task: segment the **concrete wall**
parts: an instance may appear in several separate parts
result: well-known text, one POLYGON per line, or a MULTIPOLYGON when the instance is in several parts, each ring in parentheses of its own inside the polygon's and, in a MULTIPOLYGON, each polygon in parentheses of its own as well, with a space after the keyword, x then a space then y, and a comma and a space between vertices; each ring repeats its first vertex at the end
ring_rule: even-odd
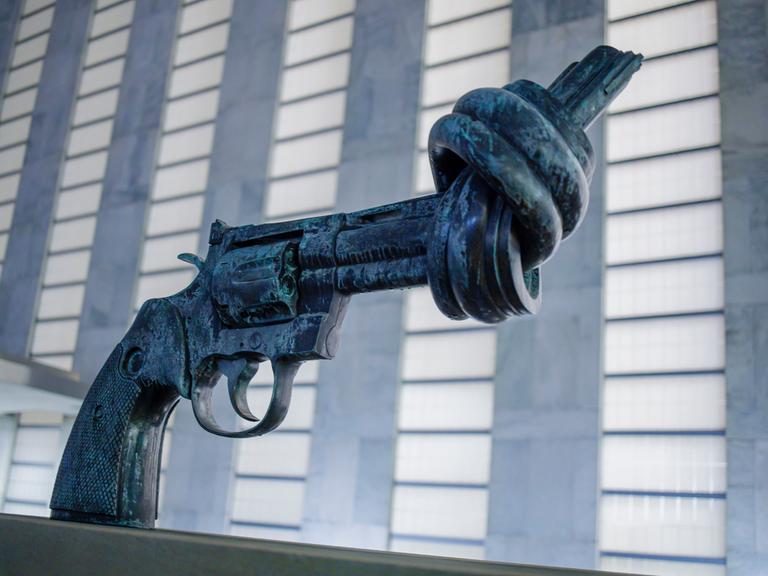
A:
POLYGON ((5 86, 5 76, 10 66, 16 35, 16 29, 22 4, 22 0, 5 1, 0 6, 0 90, 5 86))
POLYGON ((720 0, 718 4, 722 151, 726 308, 727 454, 728 459, 727 512, 727 559, 729 576, 754 576, 765 573, 768 562, 768 112, 768 4, 763 0, 720 0))
POLYGON ((75 354, 74 369, 86 381, 92 381, 116 344, 122 339, 132 316, 134 293, 142 249, 146 214, 153 177, 177 16, 177 2, 137 2, 109 151, 109 158, 103 185, 75 354))
MULTIPOLYGON (((343 325, 339 355, 331 362, 323 362, 320 367, 309 471, 307 479, 302 532, 303 540, 318 543, 375 548, 387 547, 394 456, 396 403, 399 378, 399 349, 401 340, 402 294, 380 293, 354 297, 343 325)), ((422 0, 395 0, 384 3, 374 0, 358 0, 355 14, 354 35, 337 203, 338 211, 349 211, 405 199, 411 194, 419 95, 425 4, 422 0)))
MULTIPOLYGON (((543 267, 543 304, 538 317, 512 320, 499 326, 498 336, 488 534, 486 544, 486 558, 496 560, 589 568, 595 566, 598 483, 597 467, 600 432, 599 412, 601 377, 603 200, 602 163, 602 123, 597 123, 589 132, 598 162, 591 188, 589 212, 580 229, 562 245, 555 257, 543 267)), ((514 4, 511 56, 511 78, 527 78, 547 86, 565 66, 603 42, 603 2, 598 0, 517 0, 514 4)))
POLYGON ((90 22, 91 4, 90 0, 72 0, 57 4, 36 100, 7 249, 0 285, 0 351, 17 356, 25 356, 28 351, 30 336, 35 316, 37 298, 46 256, 49 230, 51 223, 60 170, 70 122, 71 113, 77 90, 82 55, 90 22))

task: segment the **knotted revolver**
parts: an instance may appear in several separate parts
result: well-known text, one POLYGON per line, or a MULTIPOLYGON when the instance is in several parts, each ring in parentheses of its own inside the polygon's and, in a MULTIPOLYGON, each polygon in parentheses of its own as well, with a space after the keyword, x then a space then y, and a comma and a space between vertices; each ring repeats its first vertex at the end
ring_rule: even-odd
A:
POLYGON ((219 221, 212 224, 206 259, 185 253, 180 258, 198 267, 197 277, 178 294, 145 302, 129 330, 108 358, 81 406, 62 458, 51 501, 52 518, 151 528, 156 517, 158 476, 163 433, 169 415, 180 397, 190 399, 197 420, 208 432, 231 437, 259 436, 277 428, 288 411, 293 379, 302 362, 334 357, 346 306, 352 294, 429 285, 436 304, 446 316, 458 320, 470 317, 489 324, 538 311, 541 299, 540 267, 578 226, 586 211, 595 155, 584 132, 640 67, 641 56, 602 46, 569 67, 547 88, 523 79, 499 89, 485 88, 472 91, 459 99, 452 111, 433 125, 427 146, 437 193, 366 210, 270 224, 229 227, 219 221), (274 379, 270 404, 260 419, 250 411, 245 393, 250 381, 263 362, 271 362, 274 379), (235 412, 253 426, 227 431, 215 420, 211 404, 213 390, 224 374, 235 412))

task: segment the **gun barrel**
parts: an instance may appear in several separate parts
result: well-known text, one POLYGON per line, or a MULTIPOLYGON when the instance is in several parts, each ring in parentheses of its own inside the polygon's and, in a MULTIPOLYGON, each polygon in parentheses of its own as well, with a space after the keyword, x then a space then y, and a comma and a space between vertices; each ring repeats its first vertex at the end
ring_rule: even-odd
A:
POLYGON ((584 131, 623 89, 633 75, 640 67, 643 56, 629 51, 623 52, 609 46, 601 46, 592 51, 582 60, 569 66, 548 88, 550 94, 562 104, 565 115, 570 117, 573 123, 584 131))

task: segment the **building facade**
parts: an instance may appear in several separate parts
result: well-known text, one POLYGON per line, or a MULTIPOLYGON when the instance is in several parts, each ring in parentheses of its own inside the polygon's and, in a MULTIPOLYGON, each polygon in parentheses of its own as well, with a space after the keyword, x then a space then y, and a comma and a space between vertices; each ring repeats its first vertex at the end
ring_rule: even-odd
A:
MULTIPOLYGON (((261 438, 235 441, 206 434, 182 401, 166 434, 159 523, 162 527, 326 544, 656 574, 753 576, 768 567, 768 216, 768 114, 768 10, 764 0, 172 0, 12 0, 0 8, 0 353, 71 371, 90 382, 144 300, 173 293, 193 279, 194 269, 175 257, 184 251, 205 255, 209 223, 218 218, 232 225, 275 221, 364 208, 433 192, 425 145, 430 126, 467 90, 527 78, 547 85, 567 65, 601 43, 644 53, 646 62, 629 87, 589 131, 597 159, 587 219, 544 269, 542 313, 495 326, 445 320, 425 289, 357 296, 349 307, 337 359, 301 367, 290 413, 280 430, 261 438)), ((45 515, 56 467, 72 421, 71 411, 4 409, 0 398, 0 500, 3 512, 45 515)), ((265 366, 250 383, 249 399, 254 407, 267 404, 272 376, 265 366)))

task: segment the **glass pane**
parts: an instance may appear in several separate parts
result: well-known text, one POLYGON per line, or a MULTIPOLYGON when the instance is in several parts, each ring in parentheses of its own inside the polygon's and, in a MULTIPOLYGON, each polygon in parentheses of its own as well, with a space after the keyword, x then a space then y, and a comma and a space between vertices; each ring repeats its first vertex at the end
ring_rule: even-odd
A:
POLYGON ((355 7, 355 0, 326 0, 318 2, 317 0, 294 0, 290 5, 288 18, 289 22, 289 28, 291 30, 303 27, 348 13, 352 12, 355 7))
POLYGON ((9 500, 19 500, 29 502, 36 502, 47 504, 49 500, 54 474, 52 466, 41 466, 17 464, 13 464, 10 469, 5 497, 9 500))
POLYGON ((725 428, 725 380, 723 375, 715 375, 607 378, 605 382, 603 404, 604 430, 720 430, 725 428))
POLYGON ((134 9, 134 1, 130 1, 118 5, 110 9, 101 11, 95 14, 93 19, 90 37, 98 36, 119 28, 129 25, 132 21, 134 9))
POLYGON ((606 490, 624 490, 703 493, 724 493, 726 488, 726 442, 724 437, 698 436, 608 436, 603 438, 601 457, 601 486, 606 490))
POLYGON ((618 161, 641 157, 715 145, 719 143, 720 135, 720 115, 719 98, 714 97, 675 104, 613 116, 607 124, 608 151, 607 156, 609 161, 618 161))
POLYGON ((57 203, 56 215, 56 219, 70 218, 75 216, 95 213, 98 209, 102 186, 100 183, 79 188, 60 192, 57 203))
POLYGON ((89 66, 125 54, 127 50, 130 31, 126 29, 96 40, 89 42, 86 54, 85 65, 89 66))
POLYGON ((222 80, 224 60, 223 56, 212 58, 174 70, 171 75, 169 97, 174 98, 207 88, 219 85, 222 80))
POLYGON ((266 435, 255 442, 246 440, 240 443, 238 452, 237 467, 237 474, 277 476, 302 477, 306 475, 309 461, 310 434, 279 434, 266 435))
POLYGON ((64 320, 62 321, 39 322, 35 325, 32 346, 31 350, 32 354, 39 354, 61 352, 71 352, 75 349, 79 320, 64 320))
MULTIPOLYGON (((319 365, 319 361, 309 361, 302 364, 294 380, 294 384, 311 384, 316 383, 318 379, 319 365)), ((270 389, 274 381, 274 376, 269 362, 264 362, 259 365, 258 371, 251 381, 252 385, 269 385, 270 389)))
POLYGON ((54 7, 23 18, 20 23, 17 35, 17 43, 29 37, 43 32, 50 29, 53 19, 54 11, 54 7))
POLYGON ((427 106, 452 102, 468 91, 481 87, 501 87, 507 82, 509 71, 509 51, 503 51, 423 70, 422 105, 427 106))
POLYGON ((389 550, 396 552, 412 554, 421 554, 435 556, 442 556, 475 559, 484 559, 484 546, 478 545, 427 541, 416 538, 412 539, 395 536, 391 538, 389 550))
POLYGON ((455 379, 475 377, 491 378, 495 372, 495 351, 496 339, 494 330, 486 331, 448 333, 442 334, 412 335, 406 337, 404 344, 402 377, 406 380, 435 379, 455 379))
POLYGON ((274 480, 243 478, 235 478, 234 494, 231 520, 238 520, 270 524, 289 525, 298 526, 301 522, 303 509, 304 483, 300 481, 286 480, 274 480))
POLYGON ((399 416, 398 427, 402 430, 490 430, 493 416, 493 384, 489 383, 454 383, 442 385, 438 384, 407 384, 402 386, 400 394, 399 416))
POLYGON ((266 217, 270 218, 300 212, 333 207, 335 201, 337 182, 337 173, 334 169, 325 172, 270 182, 266 206, 266 217))
POLYGON ((108 147, 111 139, 113 123, 111 119, 79 128, 71 129, 68 148, 68 155, 71 156, 108 147))
POLYGON ((19 426, 16 433, 13 457, 14 463, 35 464, 53 464, 58 456, 60 440, 60 430, 58 427, 44 428, 38 428, 19 426))
POLYGON ((307 96, 346 86, 348 76, 350 55, 346 53, 315 62, 284 70, 282 77, 281 99, 285 101, 307 96))
POLYGON ((219 90, 212 90, 182 99, 169 102, 166 108, 164 123, 164 130, 171 130, 216 119, 219 97, 219 90))
POLYGON ((395 480, 402 482, 451 483, 462 484, 485 484, 489 481, 491 456, 491 438, 489 434, 477 435, 416 434, 416 435, 401 434, 398 438, 395 466, 395 480))
POLYGON ((119 59, 85 70, 82 75, 79 91, 79 95, 85 95, 120 84, 123 72, 124 64, 124 59, 119 59))
POLYGON ((428 24, 433 25, 464 17, 483 11, 510 4, 509 0, 474 0, 470 3, 465 0, 429 0, 428 9, 428 24))
POLYGON ((182 9, 181 20, 179 29, 180 33, 186 33, 191 31, 229 18, 232 12, 232 0, 207 0, 193 4, 190 6, 186 6, 182 9))
POLYGON ((606 323, 605 334, 605 373, 652 373, 673 371, 718 370, 724 368, 725 329, 723 316, 719 314, 665 319, 619 321, 606 323))
POLYGON ((447 317, 438 309, 429 287, 420 287, 413 289, 409 289, 406 293, 405 327, 408 332, 431 330, 454 329, 485 326, 483 324, 472 319, 468 319, 460 321, 453 320, 447 317))
POLYGON ((226 51, 229 27, 229 23, 224 23, 212 28, 208 28, 190 35, 182 37, 177 42, 174 61, 175 65, 181 65, 214 54, 226 51))
POLYGON ((163 234, 177 231, 195 229, 199 228, 202 220, 204 197, 200 196, 185 198, 179 200, 156 203, 151 206, 148 219, 147 234, 152 235, 163 234))
POLYGON ((353 18, 349 17, 340 20, 336 20, 323 25, 311 28, 301 32, 289 34, 286 45, 285 65, 290 65, 350 48, 352 44, 353 24, 353 18))
POLYGON ((276 143, 273 148, 271 160, 271 176, 275 177, 335 166, 340 162, 341 156, 342 130, 338 130, 299 139, 276 143))
POLYGON ((323 129, 341 126, 344 121, 344 116, 346 95, 343 91, 321 96, 315 98, 281 106, 278 112, 276 138, 283 138, 311 132, 323 129))
POLYGON ((75 108, 75 112, 73 120, 73 126, 114 115, 116 111, 119 93, 119 89, 114 89, 85 98, 78 99, 75 108))
POLYGON ((209 166, 209 159, 186 163, 181 165, 158 169, 156 173, 152 195, 153 199, 163 199, 185 194, 204 191, 207 182, 209 166))
POLYGON ((178 260, 177 255, 182 253, 189 252, 193 253, 197 251, 198 243, 198 235, 195 231, 191 233, 181 234, 169 237, 164 237, 146 240, 143 253, 141 270, 144 272, 156 271, 166 269, 178 268, 188 265, 178 260))
POLYGON ((607 0, 606 7, 609 19, 616 19, 654 10, 665 7, 686 2, 688 0, 644 0, 640 1, 636 0, 607 0))
POLYGON ((609 211, 627 210, 717 198, 721 196, 721 155, 719 149, 711 149, 611 165, 607 167, 607 207, 609 211))
POLYGON ((612 264, 681 257, 715 253, 722 250, 722 205, 718 202, 704 204, 660 209, 628 214, 609 216, 606 225, 606 262, 612 264))
POLYGON ((8 75, 5 91, 8 93, 15 92, 34 85, 38 83, 41 75, 43 63, 42 61, 37 61, 22 67, 14 69, 8 75))
POLYGON ((696 2, 672 9, 612 24, 607 27, 607 44, 622 50, 630 50, 641 53, 648 57, 680 51, 717 42, 717 25, 716 2, 710 1, 696 2))
POLYGON ((53 252, 89 246, 92 244, 95 230, 96 220, 95 216, 75 220, 55 223, 52 231, 49 251, 53 252))
MULTIPOLYGON (((280 426, 280 430, 308 430, 313 426, 316 391, 314 387, 297 387, 293 389, 291 403, 287 416, 280 426)), ((272 389, 263 386, 257 387, 251 386, 247 394, 249 404, 256 415, 263 414, 271 398, 272 389)))
POLYGON ((16 174, 0 178, 0 202, 15 199, 21 175, 16 174))
POLYGON ((61 187, 69 187, 94 181, 103 179, 105 172, 108 153, 104 151, 84 156, 70 159, 65 162, 63 175, 61 183, 61 187))
POLYGON ((485 489, 463 488, 443 488, 400 486, 394 486, 391 529, 394 534, 473 539, 479 540, 484 538, 486 533, 488 493, 485 489))
POLYGON ((44 284, 48 285, 62 283, 84 281, 87 275, 90 257, 90 249, 77 252, 57 255, 49 255, 46 261, 46 268, 44 278, 44 284))
POLYGON ((678 555, 702 557, 723 557, 725 553, 725 500, 689 498, 670 498, 650 496, 604 496, 601 501, 600 520, 600 548, 605 550, 666 555, 678 555))
POLYGON ((41 295, 37 315, 38 319, 46 319, 79 316, 81 312, 85 288, 84 284, 57 288, 45 288, 41 291, 41 295))
POLYGON ((10 230, 11 226, 12 218, 14 210, 14 203, 8 204, 0 205, 0 231, 4 232, 10 230))
POLYGON ((31 117, 27 116, 19 119, 0 124, 0 147, 5 147, 17 143, 25 141, 28 136, 31 123, 31 117))
POLYGON ((20 170, 23 164, 24 155, 26 150, 26 146, 22 144, 12 148, 0 151, 0 174, 12 172, 20 170))
POLYGON ((18 66, 36 59, 41 58, 45 55, 48 43, 49 35, 45 34, 15 45, 12 66, 18 66))
POLYGON ((13 118, 33 112, 37 88, 32 88, 23 92, 14 95, 5 97, 2 103, 2 111, 0 114, 0 121, 4 121, 8 119, 13 118))
POLYGON ((606 270, 605 283, 605 314, 607 318, 703 311, 721 309, 724 304, 724 275, 722 258, 707 258, 702 259, 614 268, 606 270))
POLYGON ((210 154, 213 145, 214 125, 210 124, 188 129, 181 132, 177 132, 163 136, 160 148, 159 162, 161 165, 194 158, 210 154))
POLYGON ((662 574, 666 576, 726 576, 726 569, 724 565, 708 564, 697 562, 666 561, 641 558, 608 556, 600 558, 599 569, 604 571, 617 572, 628 572, 634 574, 647 574, 651 575, 662 574))
POLYGON ((508 46, 511 39, 511 10, 506 10, 499 12, 494 12, 437 28, 429 31, 427 35, 424 61, 425 65, 432 65, 462 57, 508 46))
POLYGON ((190 269, 160 274, 156 274, 140 277, 138 283, 135 304, 137 308, 148 299, 170 296, 183 289, 193 280, 195 273, 190 269))
POLYGON ((716 93, 719 88, 718 48, 713 47, 645 62, 631 82, 612 104, 610 108, 612 112, 620 111, 716 93))

